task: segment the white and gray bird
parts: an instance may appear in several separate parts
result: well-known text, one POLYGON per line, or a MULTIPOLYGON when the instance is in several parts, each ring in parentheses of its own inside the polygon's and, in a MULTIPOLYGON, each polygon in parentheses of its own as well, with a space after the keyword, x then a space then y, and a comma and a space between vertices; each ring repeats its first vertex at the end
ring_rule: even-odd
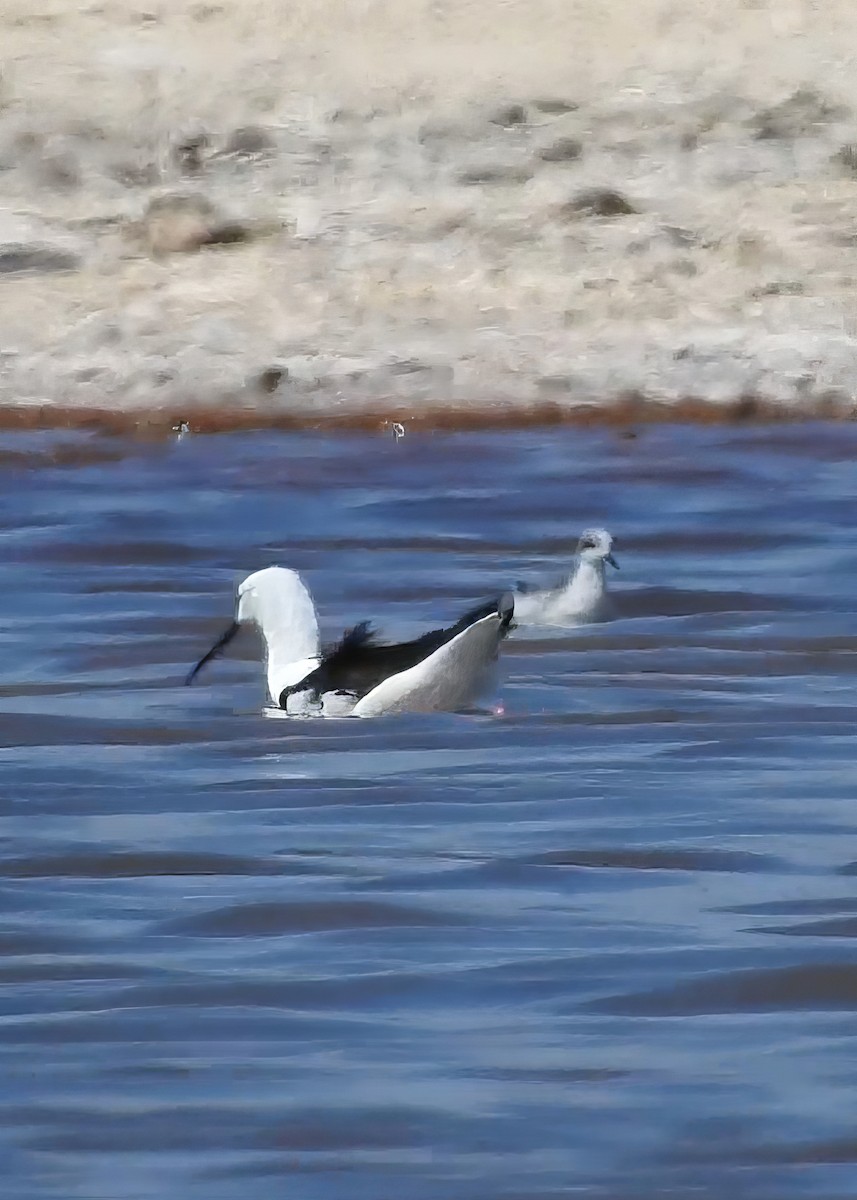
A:
POLYGON ((411 641, 390 644, 378 640, 367 621, 352 628, 329 650, 321 650, 317 616, 308 589, 296 571, 271 566, 246 578, 238 587, 235 620, 188 674, 185 682, 190 685, 200 670, 227 646, 245 623, 255 624, 265 644, 268 691, 271 701, 291 716, 371 716, 403 712, 454 711, 470 705, 490 683, 500 643, 511 627, 515 601, 511 593, 471 609, 456 624, 431 631, 411 641))
POLYGON ((515 618, 518 625, 540 625, 573 626, 609 620, 615 613, 613 601, 608 591, 605 567, 607 563, 618 570, 618 564, 612 553, 613 539, 610 533, 603 529, 588 529, 582 533, 577 546, 577 557, 574 570, 552 587, 539 588, 519 582, 515 595, 515 618))

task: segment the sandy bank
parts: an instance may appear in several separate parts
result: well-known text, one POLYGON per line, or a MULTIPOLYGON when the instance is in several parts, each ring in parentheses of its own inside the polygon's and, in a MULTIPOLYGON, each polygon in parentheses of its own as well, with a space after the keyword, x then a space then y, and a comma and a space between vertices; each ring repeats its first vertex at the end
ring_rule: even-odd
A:
POLYGON ((162 423, 184 416, 201 426, 315 422, 370 423, 393 417, 425 421, 611 419, 852 413, 857 375, 857 79, 857 5, 776 0, 580 1, 352 0, 150 3, 8 0, 1 19, 4 58, 0 107, 0 422, 4 425, 78 419, 162 423))

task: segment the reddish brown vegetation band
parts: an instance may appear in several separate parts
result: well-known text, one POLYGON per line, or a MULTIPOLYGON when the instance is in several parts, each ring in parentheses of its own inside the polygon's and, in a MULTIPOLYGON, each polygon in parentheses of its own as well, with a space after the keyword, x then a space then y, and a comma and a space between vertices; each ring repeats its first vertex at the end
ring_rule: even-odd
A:
POLYGON ((377 431, 394 422, 401 422, 405 429, 425 432, 532 428, 564 425, 582 427, 601 426, 629 430, 638 425, 665 423, 721 424, 783 422, 817 419, 852 419, 856 410, 841 403, 820 401, 806 407, 786 407, 752 396, 743 396, 730 403, 718 404, 691 398, 665 405, 631 394, 609 405, 580 403, 577 407, 548 402, 523 407, 515 404, 489 403, 463 406, 425 405, 422 410, 384 403, 352 410, 285 411, 281 408, 195 403, 183 411, 175 406, 125 409, 37 404, 0 406, 0 430, 89 429, 107 433, 156 437, 170 433, 184 420, 193 433, 216 433, 272 429, 341 432, 377 431))

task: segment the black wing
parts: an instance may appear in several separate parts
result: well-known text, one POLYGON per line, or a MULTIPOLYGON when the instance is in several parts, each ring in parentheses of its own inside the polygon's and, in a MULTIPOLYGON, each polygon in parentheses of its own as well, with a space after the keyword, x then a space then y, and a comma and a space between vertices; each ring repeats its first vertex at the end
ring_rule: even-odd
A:
POLYGON ((502 633, 507 631, 512 618, 512 599, 505 596, 499 600, 484 603, 470 610, 452 626, 428 632, 411 641, 393 644, 378 642, 370 624, 365 621, 347 631, 339 643, 324 655, 318 667, 297 684, 283 690, 279 699, 280 706, 286 709, 289 696, 309 690, 316 698, 328 693, 349 693, 359 700, 386 679, 415 666, 477 621, 500 612, 503 619, 502 633))

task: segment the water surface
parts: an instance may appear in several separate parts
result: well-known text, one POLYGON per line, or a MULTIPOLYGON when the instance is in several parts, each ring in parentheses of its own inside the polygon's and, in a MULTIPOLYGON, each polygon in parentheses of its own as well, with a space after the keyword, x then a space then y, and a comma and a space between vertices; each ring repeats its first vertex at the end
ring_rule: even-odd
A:
POLYGON ((9 1200, 268 1200, 273 1194, 312 1200, 549 1200, 577 1193, 598 1197, 853 1197, 857 1153, 854 1094, 857 974, 855 509, 857 430, 840 425, 748 430, 649 428, 633 438, 583 430, 405 437, 232 435, 145 445, 80 435, 5 435, 0 450, 0 1105, 0 1152, 9 1200), (369 721, 293 722, 264 717, 258 648, 249 634, 188 691, 181 678, 232 614, 231 587, 245 573, 276 561, 305 572, 330 637, 367 615, 392 635, 415 635, 516 579, 550 578, 568 562, 581 527, 599 523, 617 535, 619 621, 582 630, 521 632, 506 646, 498 692, 505 714, 410 716, 369 721))

